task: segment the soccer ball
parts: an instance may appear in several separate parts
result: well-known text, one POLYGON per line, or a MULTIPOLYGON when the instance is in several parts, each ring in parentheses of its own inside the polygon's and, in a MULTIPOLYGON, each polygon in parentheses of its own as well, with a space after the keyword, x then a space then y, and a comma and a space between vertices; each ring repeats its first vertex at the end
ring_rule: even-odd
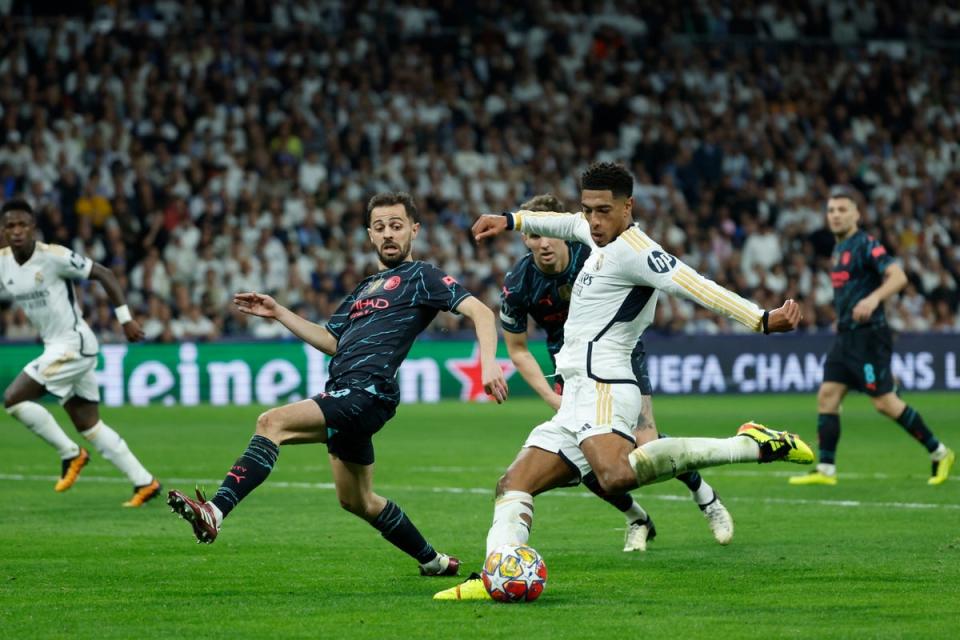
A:
POLYGON ((487 591, 494 600, 502 602, 529 602, 537 599, 546 587, 547 569, 542 557, 531 546, 508 544, 496 549, 487 556, 482 573, 482 580, 487 591))

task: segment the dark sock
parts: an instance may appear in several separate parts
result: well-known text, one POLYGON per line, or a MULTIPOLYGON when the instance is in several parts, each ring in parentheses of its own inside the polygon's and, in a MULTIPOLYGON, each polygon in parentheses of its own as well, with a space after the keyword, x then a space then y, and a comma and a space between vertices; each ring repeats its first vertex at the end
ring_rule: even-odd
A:
POLYGON ((628 511, 632 506, 634 501, 632 496, 628 493, 621 494, 612 496, 605 493, 596 477, 595 473, 591 472, 582 478, 582 483, 593 493, 622 512, 628 511))
POLYGON ((701 476, 698 471, 693 471, 685 473, 676 476, 676 480, 682 481, 691 492, 696 492, 701 486, 703 481, 701 476))
POLYGON ((819 444, 819 462, 826 464, 835 464, 836 450, 840 435, 840 422, 839 415, 835 414, 819 414, 817 427, 819 444))
POLYGON ((222 512, 224 517, 243 499, 266 479, 275 464, 279 454, 279 446, 267 438, 259 435, 254 435, 243 454, 233 465, 211 502, 222 512))
POLYGON ((388 500, 383 510, 371 524, 379 531, 385 539, 415 559, 421 564, 429 562, 437 556, 437 552, 424 538, 416 527, 397 504, 392 501, 388 500))
POLYGON ((940 442, 933 433, 929 430, 920 414, 908 405, 896 422, 915 439, 926 447, 929 453, 934 451, 939 447, 940 442))

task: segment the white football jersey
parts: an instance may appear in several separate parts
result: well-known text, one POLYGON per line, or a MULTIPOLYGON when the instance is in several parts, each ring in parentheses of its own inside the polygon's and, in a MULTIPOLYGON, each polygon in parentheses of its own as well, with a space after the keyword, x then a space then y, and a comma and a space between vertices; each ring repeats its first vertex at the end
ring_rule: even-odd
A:
POLYGON ((756 331, 762 331, 763 309, 706 278, 668 253, 634 224, 605 247, 599 247, 592 239, 588 222, 583 214, 549 213, 522 211, 511 215, 514 228, 527 233, 581 242, 591 247, 592 251, 573 286, 568 317, 564 325, 564 345, 556 359, 558 372, 566 378, 579 374, 604 382, 636 383, 631 364, 631 353, 642 333, 654 320, 658 291, 687 299, 732 319, 756 331))
POLYGON ((93 266, 93 261, 77 254, 62 246, 36 242, 32 256, 22 265, 17 263, 9 246, 0 250, 0 281, 7 297, 12 298, 24 311, 31 323, 39 332, 45 344, 65 344, 70 346, 78 353, 85 356, 97 355, 98 343, 92 331, 82 317, 74 286, 74 280, 88 278, 93 266))

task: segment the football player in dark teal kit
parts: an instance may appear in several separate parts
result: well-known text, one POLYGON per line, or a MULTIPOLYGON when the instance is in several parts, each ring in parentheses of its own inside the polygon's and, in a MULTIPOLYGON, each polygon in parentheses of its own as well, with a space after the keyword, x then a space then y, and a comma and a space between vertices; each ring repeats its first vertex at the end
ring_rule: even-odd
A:
POLYGON ((369 237, 377 250, 381 271, 363 280, 344 301, 324 328, 301 318, 264 294, 238 293, 233 301, 242 312, 282 322, 294 335, 331 356, 326 391, 312 398, 269 410, 258 418, 255 433, 243 455, 237 460, 210 502, 198 493, 196 501, 178 491, 171 491, 167 500, 171 507, 191 524, 198 542, 214 542, 223 519, 241 500, 266 479, 277 460, 281 444, 326 443, 340 506, 375 526, 386 539, 419 562, 421 575, 457 575, 458 559, 435 551, 397 504, 374 493, 372 484, 374 457, 372 438, 394 414, 400 398, 395 375, 418 334, 423 331, 440 311, 455 311, 473 320, 479 344, 484 389, 500 403, 506 399, 507 389, 503 373, 495 358, 497 336, 494 314, 453 279, 431 264, 411 259, 411 245, 420 228, 418 210, 408 193, 387 193, 374 196, 367 205, 366 220, 369 237))
POLYGON ((827 204, 827 224, 837 240, 833 252, 831 273, 838 333, 825 361, 823 379, 818 395, 819 462, 816 469, 808 473, 790 478, 790 485, 837 485, 835 457, 840 433, 839 408, 844 397, 850 388, 867 393, 878 412, 895 421, 910 435, 925 447, 931 456, 932 472, 927 484, 938 485, 946 481, 956 454, 937 439, 914 408, 906 404, 896 393, 891 365, 892 335, 885 317, 883 303, 906 286, 907 278, 902 268, 887 252, 883 245, 858 227, 863 204, 862 196, 855 188, 843 185, 832 188, 827 204))
MULTIPOLYGON (((523 378, 555 411, 559 408, 562 382, 558 378, 552 386, 547 380, 529 349, 527 338, 527 317, 531 317, 546 334, 547 349, 552 361, 563 345, 563 327, 569 309, 571 289, 591 251, 585 244, 540 236, 523 234, 523 240, 530 253, 523 257, 506 276, 502 290, 500 318, 509 355, 523 378)), ((605 495, 593 473, 580 479, 586 487, 623 513, 627 522, 624 551, 645 551, 647 541, 654 538, 656 530, 649 516, 630 494, 605 495)), ((733 534, 732 518, 712 487, 695 471, 677 477, 689 488, 709 523, 715 539, 721 544, 729 544, 733 534)), ((647 371, 643 342, 639 340, 631 356, 644 399, 640 423, 635 431, 639 445, 657 437, 651 402, 652 389, 647 371)), ((566 209, 554 195, 538 195, 522 205, 520 209, 535 211, 561 211, 566 209)))

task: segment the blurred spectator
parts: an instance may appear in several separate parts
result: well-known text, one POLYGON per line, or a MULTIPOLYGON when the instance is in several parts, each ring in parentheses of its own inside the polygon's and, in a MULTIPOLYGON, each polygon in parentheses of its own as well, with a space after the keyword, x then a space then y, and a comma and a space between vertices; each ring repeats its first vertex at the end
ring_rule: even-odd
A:
MULTIPOLYGON (((937 46, 960 39, 960 14, 950 2, 919 3, 906 13, 894 0, 701 3, 638 13, 630 3, 520 2, 494 20, 455 15, 445 4, 406 0, 378 3, 274 1, 202 3, 121 0, 97 5, 94 18, 38 18, 21 2, 2 20, 7 39, 0 65, 0 197, 24 196, 34 204, 44 239, 81 251, 122 275, 150 340, 284 334, 276 325, 238 316, 229 309, 234 290, 264 290, 317 322, 325 320, 357 281, 375 268, 362 222, 365 200, 377 190, 405 189, 416 195, 424 217, 414 256, 435 262, 493 306, 505 271, 525 250, 517 238, 503 237, 477 248, 469 238, 469 224, 479 213, 508 210, 535 193, 551 191, 568 202, 578 202, 578 171, 595 158, 623 161, 636 175, 636 219, 653 238, 716 281, 766 305, 794 295, 804 306, 804 331, 827 328, 832 320, 829 256, 833 240, 823 223, 828 185, 850 181, 869 195, 862 225, 903 262, 911 283, 890 314, 903 330, 957 330, 960 259, 960 72, 954 50, 937 46)), ((653 329, 668 332, 739 331, 724 319, 708 318, 688 303, 664 298, 653 329)), ((82 300, 89 314, 111 332, 100 287, 87 285, 82 300)), ((17 314, 0 306, 0 337, 29 337, 17 314)), ((464 320, 440 313, 433 331, 458 331, 464 320)))

